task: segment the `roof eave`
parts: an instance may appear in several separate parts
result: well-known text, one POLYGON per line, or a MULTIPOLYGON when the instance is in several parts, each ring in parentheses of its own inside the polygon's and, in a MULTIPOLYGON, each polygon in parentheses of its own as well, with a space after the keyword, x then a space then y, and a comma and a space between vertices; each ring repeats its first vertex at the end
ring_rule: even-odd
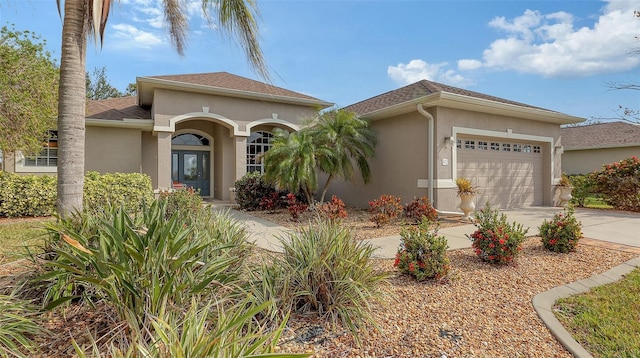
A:
POLYGON ((608 145, 604 144, 596 146, 583 146, 569 147, 565 145, 563 145, 565 153, 567 151, 589 150, 606 149, 624 148, 631 147, 640 147, 640 143, 629 143, 627 144, 612 144, 608 145))
POLYGON ((120 128, 139 129, 148 131, 153 130, 154 122, 152 119, 146 119, 124 118, 121 120, 106 119, 94 118, 86 118, 85 122, 88 126, 103 127, 120 128))
POLYGON ((153 90, 157 88, 180 90, 198 93, 220 95, 241 98, 263 100, 274 102, 293 104, 313 107, 328 108, 335 104, 320 100, 316 100, 277 95, 272 95, 255 92, 238 90, 218 87, 194 84, 155 78, 147 77, 137 77, 138 93, 138 104, 141 106, 151 106, 153 99, 153 90))
POLYGON ((438 92, 378 110, 363 114, 360 116, 371 120, 375 120, 411 112, 415 110, 418 103, 421 103, 427 107, 439 106, 507 116, 563 125, 564 124, 572 124, 584 122, 586 119, 557 112, 536 108, 526 107, 513 104, 505 103, 446 92, 438 92))

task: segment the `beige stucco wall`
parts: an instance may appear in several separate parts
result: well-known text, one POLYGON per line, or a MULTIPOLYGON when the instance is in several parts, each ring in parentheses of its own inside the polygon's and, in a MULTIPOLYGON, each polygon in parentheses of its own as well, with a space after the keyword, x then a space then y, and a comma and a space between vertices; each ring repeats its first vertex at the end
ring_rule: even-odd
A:
MULTIPOLYGON (((376 157, 370 161, 371 171, 371 180, 366 186, 358 175, 354 183, 339 181, 334 182, 330 187, 326 198, 330 198, 332 194, 340 197, 346 204, 366 208, 369 202, 383 194, 401 196, 404 203, 411 201, 414 196, 422 196, 427 195, 427 189, 417 189, 417 179, 427 177, 427 145, 428 131, 426 119, 416 112, 405 115, 371 122, 370 127, 377 132, 379 141, 376 150, 376 157)), ((319 182, 321 187, 324 183, 324 175, 319 182)))
MULTIPOLYGON (((428 196, 428 120, 416 111, 405 115, 373 121, 370 126, 378 133, 379 143, 376 149, 376 157, 371 161, 372 181, 365 186, 359 177, 355 184, 339 181, 331 185, 327 196, 336 195, 350 205, 366 207, 369 201, 383 194, 401 196, 404 204, 417 196, 428 196)), ((524 135, 551 138, 551 142, 540 142, 545 157, 544 184, 544 205, 551 205, 554 193, 552 172, 559 177, 560 169, 560 156, 555 154, 554 147, 559 145, 560 127, 554 124, 448 108, 439 107, 427 109, 435 117, 434 130, 435 134, 434 147, 435 162, 434 171, 434 201, 438 210, 449 211, 458 211, 457 207, 459 200, 456 195, 455 178, 456 169, 454 159, 455 142, 445 143, 445 138, 454 135, 454 126, 458 129, 476 129, 493 132, 497 135, 504 136, 524 135)), ((320 186, 324 183, 321 175, 320 186)))
POLYGON ((141 172, 142 151, 141 136, 141 130, 137 129, 129 129, 87 126, 86 130, 85 149, 85 171, 96 171, 102 173, 112 173, 116 172, 127 173, 137 173, 141 172))
POLYGON ((600 169, 602 165, 613 163, 632 156, 640 156, 640 145, 633 147, 608 148, 596 149, 574 150, 565 149, 562 155, 562 172, 569 174, 586 174, 600 169))
POLYGON ((157 137, 150 132, 142 132, 141 135, 142 147, 141 164, 142 172, 150 176, 152 181, 153 188, 158 188, 158 166, 157 143, 157 137))
POLYGON ((272 119, 276 113, 276 119, 286 121, 298 125, 302 124, 307 119, 312 119, 316 113, 316 109, 306 106, 270 102, 193 93, 181 92, 171 90, 157 89, 154 94, 154 104, 152 110, 156 125, 163 126, 168 126, 171 118, 189 113, 203 112, 203 107, 208 107, 209 114, 222 116, 238 123, 240 130, 244 131, 249 123, 263 119, 272 119))

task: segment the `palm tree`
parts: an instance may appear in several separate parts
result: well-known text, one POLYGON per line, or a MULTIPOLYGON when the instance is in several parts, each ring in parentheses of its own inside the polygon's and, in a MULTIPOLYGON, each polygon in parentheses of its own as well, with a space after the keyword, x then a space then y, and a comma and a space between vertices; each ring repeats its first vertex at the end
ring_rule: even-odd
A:
POLYGON ((264 154, 265 168, 265 179, 269 182, 274 183, 277 187, 288 190, 293 193, 298 193, 301 189, 309 204, 314 203, 313 194, 317 187, 317 176, 316 172, 317 162, 317 158, 321 156, 330 156, 331 152, 326 148, 320 148, 316 147, 311 131, 303 129, 298 132, 289 133, 283 130, 275 129, 271 148, 264 154))
MULTIPOLYGON (((58 211, 63 217, 76 210, 81 210, 84 179, 85 105, 86 41, 89 36, 102 43, 112 1, 110 0, 57 0, 58 12, 62 1, 64 5, 58 111, 59 160, 58 165, 58 211)), ((218 19, 218 25, 232 36, 237 38, 250 63, 263 78, 269 78, 259 44, 255 17, 257 10, 254 0, 202 0, 202 9, 208 17, 208 9, 214 9, 218 19)), ((163 0, 165 19, 167 23, 173 46, 179 54, 183 56, 187 30, 186 0, 163 0)))
POLYGON ((331 156, 318 156, 318 162, 319 168, 329 175, 323 187, 320 202, 323 202, 328 188, 334 178, 340 177, 348 181, 353 180, 355 170, 354 161, 365 183, 369 182, 371 175, 368 159, 374 157, 377 140, 376 133, 368 127, 368 123, 364 120, 357 118, 354 113, 342 110, 334 110, 326 112, 320 116, 319 122, 311 128, 317 147, 324 147, 331 151, 331 156))

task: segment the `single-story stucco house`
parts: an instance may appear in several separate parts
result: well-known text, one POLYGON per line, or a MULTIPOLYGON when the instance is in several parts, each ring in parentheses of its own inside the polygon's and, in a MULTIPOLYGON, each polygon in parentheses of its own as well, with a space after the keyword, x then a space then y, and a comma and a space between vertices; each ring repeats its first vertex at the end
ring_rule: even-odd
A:
MULTIPOLYGON (((418 196, 429 196, 440 211, 455 211, 457 204, 455 180, 459 177, 470 178, 480 191, 475 204, 490 202, 493 207, 504 208, 554 204, 555 186, 561 175, 561 125, 582 122, 582 118, 424 80, 345 107, 369 121, 379 138, 376 157, 371 160, 372 180, 365 186, 360 178, 354 182, 335 182, 328 193, 337 195, 349 205, 365 207, 369 201, 383 194, 400 195, 405 203, 418 196)), ((137 77, 138 96, 88 102, 86 125, 86 170, 102 172, 141 172, 149 175, 156 190, 167 189, 178 183, 200 188, 202 196, 229 201, 234 182, 249 171, 262 171, 262 164, 255 158, 270 147, 271 131, 276 127, 295 132, 307 120, 314 118, 319 110, 330 107, 331 103, 306 95, 224 72, 213 73, 144 77, 137 77)), ((56 173, 56 143, 54 135, 38 157, 17 157, 4 166, 9 172, 56 173)))
POLYGON ((562 171, 568 174, 586 174, 600 169, 603 165, 613 163, 632 156, 640 156, 640 125, 619 121, 588 125, 562 128, 561 133, 564 150, 562 161, 562 171))

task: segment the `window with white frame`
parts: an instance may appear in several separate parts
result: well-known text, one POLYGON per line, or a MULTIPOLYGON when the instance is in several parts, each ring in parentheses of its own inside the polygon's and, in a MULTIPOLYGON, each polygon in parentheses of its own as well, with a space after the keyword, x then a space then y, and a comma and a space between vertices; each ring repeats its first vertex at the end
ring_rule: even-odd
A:
POLYGON ((271 148, 271 140, 273 136, 272 133, 264 131, 258 131, 251 134, 247 140, 247 173, 254 172, 264 173, 264 163, 261 156, 271 148))
POLYGON ((471 140, 465 140, 465 149, 475 149, 475 141, 471 140))
POLYGON ((522 145, 520 144, 513 144, 513 152, 522 152, 522 145))
POLYGON ((23 167, 57 167, 58 157, 58 132, 51 130, 49 133, 49 138, 43 144, 43 148, 37 155, 33 156, 25 156, 23 163, 23 167))
POLYGON ((502 150, 508 152, 512 151, 511 150, 511 144, 507 143, 503 143, 502 146, 502 150))
POLYGON ((485 141, 479 141, 478 144, 478 150, 488 150, 488 143, 485 141))

